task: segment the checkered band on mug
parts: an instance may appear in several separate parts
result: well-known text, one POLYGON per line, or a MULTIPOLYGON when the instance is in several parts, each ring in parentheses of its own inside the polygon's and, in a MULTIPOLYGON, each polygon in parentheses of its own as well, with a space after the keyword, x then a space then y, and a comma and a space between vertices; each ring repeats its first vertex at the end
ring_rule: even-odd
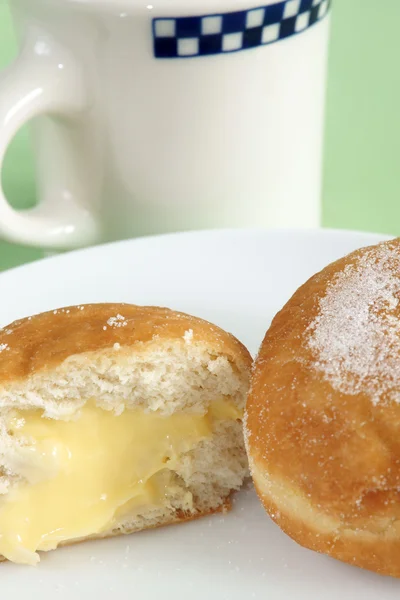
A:
POLYGON ((274 43, 303 32, 325 17, 329 11, 331 0, 286 0, 286 1, 242 11, 192 17, 158 18, 153 19, 153 31, 154 53, 156 58, 182 58, 231 53, 274 43))

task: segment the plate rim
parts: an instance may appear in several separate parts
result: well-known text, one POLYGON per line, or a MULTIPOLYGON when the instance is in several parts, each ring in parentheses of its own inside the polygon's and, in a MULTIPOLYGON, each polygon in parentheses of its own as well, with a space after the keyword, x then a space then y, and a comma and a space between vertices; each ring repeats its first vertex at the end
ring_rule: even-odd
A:
POLYGON ((367 237, 375 238, 376 242, 383 241, 387 241, 395 238, 397 236, 383 233, 339 228, 328 228, 323 227, 319 228, 227 228, 203 229, 155 234, 111 241, 86 247, 63 251, 52 254, 0 271, 0 277, 21 270, 35 266, 55 262, 66 257, 83 255, 97 252, 103 249, 123 246, 148 244, 155 240, 167 240, 175 238, 185 239, 189 238, 207 236, 211 235, 216 237, 220 235, 227 236, 235 235, 239 237, 258 235, 262 234, 267 235, 294 235, 306 238, 309 237, 318 237, 325 236, 333 238, 344 236, 354 239, 356 237, 362 238, 367 237))

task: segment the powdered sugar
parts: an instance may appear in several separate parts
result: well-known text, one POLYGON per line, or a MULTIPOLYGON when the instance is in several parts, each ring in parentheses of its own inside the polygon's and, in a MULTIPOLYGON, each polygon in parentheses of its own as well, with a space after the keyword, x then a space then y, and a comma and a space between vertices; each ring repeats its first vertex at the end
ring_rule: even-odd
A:
POLYGON ((124 316, 118 314, 114 317, 110 317, 107 322, 107 324, 111 327, 124 327, 128 324, 124 316))
POLYGON ((5 350, 9 350, 9 348, 8 344, 2 343, 0 343, 0 353, 4 351, 5 350))
POLYGON ((183 338, 184 339, 186 343, 191 343, 193 339, 193 329, 188 329, 190 330, 185 331, 183 338))
POLYGON ((338 273, 319 302, 320 313, 309 327, 310 336, 306 342, 316 355, 315 367, 320 371, 336 390, 348 394, 367 393, 375 404, 380 400, 393 400, 400 403, 400 246, 387 243, 366 251, 338 273))

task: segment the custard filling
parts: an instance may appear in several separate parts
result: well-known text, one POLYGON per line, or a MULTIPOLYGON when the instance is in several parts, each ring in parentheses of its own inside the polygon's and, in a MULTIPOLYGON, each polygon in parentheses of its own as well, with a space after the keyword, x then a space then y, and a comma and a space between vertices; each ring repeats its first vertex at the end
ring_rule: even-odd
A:
MULTIPOLYGON (((228 400, 214 401, 206 415, 182 413, 166 417, 138 410, 126 410, 119 416, 88 403, 81 409, 79 418, 70 422, 43 418, 40 411, 23 411, 13 414, 8 424, 9 434, 24 440, 18 452, 18 472, 22 473, 26 481, 16 485, 5 495, 0 498, 0 554, 15 562, 35 565, 39 560, 37 551, 55 549, 60 543, 112 530, 121 514, 139 512, 141 508, 169 506, 174 484, 173 472, 180 454, 191 451, 200 441, 211 437, 215 422, 224 419, 237 419, 242 417, 241 412, 228 400)), ((185 496, 187 510, 194 508, 189 490, 185 496)))

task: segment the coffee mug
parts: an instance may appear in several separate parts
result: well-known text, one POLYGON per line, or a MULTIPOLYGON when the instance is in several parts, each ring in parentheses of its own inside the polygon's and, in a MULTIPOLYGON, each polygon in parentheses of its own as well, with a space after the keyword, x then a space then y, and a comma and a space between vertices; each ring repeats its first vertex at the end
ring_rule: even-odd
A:
POLYGON ((10 241, 53 249, 64 249, 144 234, 217 227, 311 227, 319 225, 323 127, 330 0, 143 0, 10 0, 21 50, 15 62, 2 75, 0 85, 0 164, 12 138, 20 127, 31 120, 37 172, 38 205, 29 211, 15 211, 0 192, 0 236, 10 241))

